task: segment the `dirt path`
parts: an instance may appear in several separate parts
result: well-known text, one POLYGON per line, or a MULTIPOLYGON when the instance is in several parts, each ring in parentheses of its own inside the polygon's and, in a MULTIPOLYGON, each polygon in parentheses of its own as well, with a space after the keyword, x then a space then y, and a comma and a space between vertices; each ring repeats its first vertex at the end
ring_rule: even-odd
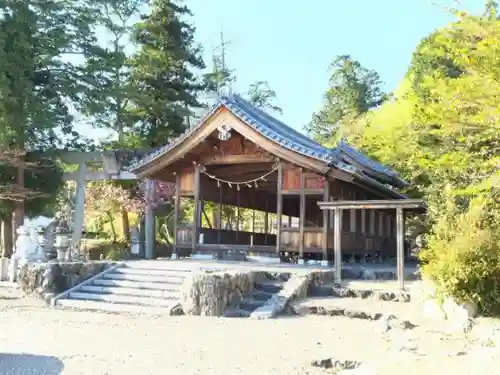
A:
POLYGON ((264 321, 194 317, 150 317, 53 310, 30 301, 15 299, 3 299, 0 295, 0 374, 46 374, 85 375, 116 374, 235 375, 242 374, 257 375, 332 374, 332 370, 327 370, 311 366, 311 361, 329 358, 360 361, 362 368, 344 374, 389 375, 409 375, 447 373, 457 375, 498 375, 500 366, 500 351, 498 347, 489 348, 484 339, 478 340, 461 335, 445 335, 420 325, 412 330, 394 329, 383 334, 380 323, 341 317, 320 317, 286 318, 264 321))

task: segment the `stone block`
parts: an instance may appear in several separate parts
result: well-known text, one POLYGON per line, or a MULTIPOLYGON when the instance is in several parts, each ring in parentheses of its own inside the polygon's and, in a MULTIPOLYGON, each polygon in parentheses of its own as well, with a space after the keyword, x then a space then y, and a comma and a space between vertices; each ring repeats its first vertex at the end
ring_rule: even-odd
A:
POLYGON ((31 296, 47 300, 48 296, 54 296, 63 292, 81 283, 89 278, 98 274, 115 264, 114 262, 50 262, 46 263, 26 263, 20 267, 17 282, 24 295, 31 296))
POLYGON ((217 316, 222 316, 227 309, 235 307, 242 299, 251 294, 258 272, 252 271, 235 271, 228 270, 224 271, 207 272, 201 271, 192 275, 184 282, 181 294, 181 303, 184 313, 190 315, 217 316))
POLYGON ((0 281, 5 281, 9 280, 9 258, 0 258, 0 281))

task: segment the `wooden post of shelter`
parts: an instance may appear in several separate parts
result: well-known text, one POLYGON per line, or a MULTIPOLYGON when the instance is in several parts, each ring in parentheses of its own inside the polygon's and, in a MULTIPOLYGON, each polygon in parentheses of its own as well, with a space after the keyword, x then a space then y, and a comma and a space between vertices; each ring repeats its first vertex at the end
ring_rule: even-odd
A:
POLYGON ((338 208, 334 210, 334 265, 335 271, 334 276, 336 284, 340 284, 341 280, 342 257, 341 248, 341 230, 342 210, 338 208))
POLYGON ((403 210, 400 206, 396 210, 397 249, 397 272, 398 284, 400 289, 404 289, 404 255, 404 217, 403 210))
MULTIPOLYGON (((335 268, 335 283, 341 283, 341 246, 340 239, 341 235, 340 231, 341 213, 344 209, 363 209, 378 210, 396 209, 397 254, 397 275, 399 288, 404 290, 404 280, 405 276, 404 269, 404 209, 411 210, 418 212, 425 211, 426 207, 422 200, 414 199, 400 199, 396 200, 380 200, 358 201, 328 201, 318 202, 318 206, 323 210, 334 210, 334 246, 335 268)), ((374 228, 374 221, 370 223, 374 228)))
POLYGON ((276 231, 276 252, 279 258, 280 253, 281 239, 282 214, 283 198, 282 199, 283 180, 283 165, 280 161, 277 171, 278 172, 277 187, 277 208, 276 231))

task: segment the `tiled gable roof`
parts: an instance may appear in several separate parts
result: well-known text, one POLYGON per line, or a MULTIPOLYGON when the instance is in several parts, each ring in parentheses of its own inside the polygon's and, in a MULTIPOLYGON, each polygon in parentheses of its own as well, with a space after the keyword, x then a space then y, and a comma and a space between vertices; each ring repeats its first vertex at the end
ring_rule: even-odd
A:
POLYGON ((166 154, 170 149, 184 141, 191 133, 203 125, 209 117, 222 107, 226 107, 234 115, 265 137, 283 147, 303 155, 323 161, 329 166, 339 168, 352 173, 360 173, 365 175, 378 176, 392 185, 400 187, 407 185, 394 171, 371 159, 342 140, 335 148, 327 148, 292 128, 260 109, 254 106, 239 95, 222 96, 218 102, 199 122, 196 126, 188 130, 169 144, 155 151, 130 168, 133 171, 166 154), (348 160, 353 160, 363 167, 364 171, 350 164, 348 160))

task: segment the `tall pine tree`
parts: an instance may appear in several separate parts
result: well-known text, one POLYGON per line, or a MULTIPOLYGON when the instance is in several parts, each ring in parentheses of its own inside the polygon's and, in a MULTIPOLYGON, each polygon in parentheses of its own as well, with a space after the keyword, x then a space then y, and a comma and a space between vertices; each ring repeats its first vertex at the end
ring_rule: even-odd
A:
POLYGON ((133 38, 139 47, 138 51, 131 60, 131 79, 137 90, 134 100, 134 116, 138 133, 147 146, 155 146, 164 145, 168 140, 182 132, 189 123, 192 109, 201 106, 196 95, 204 88, 194 71, 206 67, 201 57, 201 49, 194 41, 194 28, 185 19, 192 14, 187 7, 179 5, 174 0, 152 0, 150 14, 143 17, 136 27, 133 38))
POLYGON ((306 130, 310 133, 313 138, 323 143, 332 143, 339 127, 347 120, 352 120, 357 118, 383 102, 387 97, 380 88, 381 84, 380 78, 377 72, 368 69, 362 66, 358 61, 354 60, 348 55, 342 55, 335 58, 331 66, 332 72, 329 83, 329 87, 325 95, 325 103, 322 109, 313 115, 312 121, 306 126, 306 130))

